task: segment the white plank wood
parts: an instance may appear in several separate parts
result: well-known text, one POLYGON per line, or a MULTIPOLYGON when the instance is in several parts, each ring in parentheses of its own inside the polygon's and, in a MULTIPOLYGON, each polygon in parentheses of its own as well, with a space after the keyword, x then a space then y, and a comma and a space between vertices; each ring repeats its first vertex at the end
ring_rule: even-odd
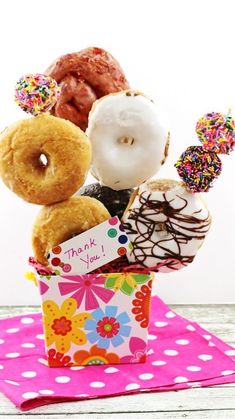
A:
MULTIPOLYGON (((191 319, 200 323, 225 323, 229 322, 235 324, 235 305, 171 305, 172 310, 175 310, 176 312, 189 319, 191 319)), ((0 306, 0 317, 4 317, 7 315, 15 315, 24 313, 40 311, 40 306, 29 306, 25 307, 21 306, 16 306, 12 307, 6 306, 0 306)))
MULTIPOLYGON (((212 410, 214 411, 204 411, 196 412, 192 411, 176 412, 165 412, 143 413, 124 413, 110 414, 81 414, 73 413, 69 414, 55 415, 35 415, 35 418, 40 419, 40 418, 47 419, 103 419, 107 418, 116 419, 175 419, 235 419, 235 414, 234 410, 224 410, 218 411, 212 410)), ((14 415, 14 419, 24 419, 29 418, 29 415, 22 414, 24 415, 14 415)), ((10 418, 10 416, 7 417, 10 418)))
MULTIPOLYGON (((212 387, 210 388, 196 388, 183 391, 158 393, 142 393, 134 395, 96 399, 76 402, 72 402, 50 405, 37 408, 32 411, 36 415, 43 414, 56 414, 77 413, 81 414, 102 413, 141 412, 157 412, 166 411, 168 412, 183 411, 220 410, 234 410, 234 418, 235 416, 235 388, 227 387, 216 388, 212 387)), ((3 395, 0 400, 0 414, 14 414, 19 412, 3 395)))

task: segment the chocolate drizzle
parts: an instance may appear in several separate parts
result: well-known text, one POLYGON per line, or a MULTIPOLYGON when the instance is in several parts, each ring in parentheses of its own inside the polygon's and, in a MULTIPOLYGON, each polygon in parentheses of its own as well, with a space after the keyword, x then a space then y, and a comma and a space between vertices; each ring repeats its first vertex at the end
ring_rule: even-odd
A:
POLYGON ((176 194, 172 199, 168 200, 165 192, 162 194, 163 200, 154 199, 150 191, 147 195, 146 191, 139 195, 139 208, 130 208, 124 223, 125 230, 133 244, 133 249, 130 254, 130 262, 137 263, 156 271, 160 270, 176 270, 192 262, 199 247, 200 243, 191 252, 192 254, 184 255, 187 250, 187 245, 194 240, 203 241, 209 229, 211 220, 209 213, 204 219, 198 217, 202 210, 195 211, 190 215, 184 213, 184 209, 188 206, 188 202, 186 198, 176 194), (162 237, 156 241, 155 232, 162 237), (178 207, 174 209, 173 204, 174 200, 178 207))

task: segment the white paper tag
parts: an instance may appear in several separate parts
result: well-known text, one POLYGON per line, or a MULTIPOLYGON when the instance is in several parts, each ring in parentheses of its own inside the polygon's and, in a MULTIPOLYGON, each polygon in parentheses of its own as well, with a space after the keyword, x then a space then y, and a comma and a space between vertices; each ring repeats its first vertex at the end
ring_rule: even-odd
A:
POLYGON ((53 248, 49 253, 48 257, 49 263, 53 269, 58 271, 58 274, 68 273, 71 274, 86 274, 125 254, 131 250, 132 246, 119 219, 115 216, 108 220, 79 235, 72 238, 53 248))

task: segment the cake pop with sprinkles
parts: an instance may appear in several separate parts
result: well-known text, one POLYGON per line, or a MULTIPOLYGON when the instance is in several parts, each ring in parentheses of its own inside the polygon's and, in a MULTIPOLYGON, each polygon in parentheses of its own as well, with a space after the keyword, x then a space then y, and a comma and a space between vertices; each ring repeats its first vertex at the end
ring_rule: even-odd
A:
POLYGON ((211 186, 213 181, 220 175, 222 168, 222 163, 220 159, 216 153, 212 151, 207 151, 201 146, 190 146, 184 151, 178 160, 175 164, 175 166, 180 177, 187 186, 192 192, 208 192, 211 186))
POLYGON ((16 84, 15 89, 15 99, 16 103, 20 106, 22 110, 35 116, 49 111, 56 103, 60 93, 60 88, 56 81, 50 77, 42 74, 29 74, 20 78, 16 84))
POLYGON ((234 149, 235 145, 235 122, 230 115, 224 115, 220 113, 216 112, 212 112, 205 115, 198 120, 196 126, 196 132, 200 141, 205 149, 208 150, 213 151, 218 154, 228 154, 234 149))

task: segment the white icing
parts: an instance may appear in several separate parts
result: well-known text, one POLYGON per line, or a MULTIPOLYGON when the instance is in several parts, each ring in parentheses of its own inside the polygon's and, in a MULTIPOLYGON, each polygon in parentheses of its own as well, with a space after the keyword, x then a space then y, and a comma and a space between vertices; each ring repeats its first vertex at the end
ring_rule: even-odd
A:
MULTIPOLYGON (((182 256, 186 261, 188 257, 194 257, 201 246, 208 232, 211 221, 209 211, 198 195, 190 192, 180 183, 175 182, 171 189, 165 191, 153 190, 149 187, 148 182, 140 186, 138 193, 130 207, 124 215, 123 220, 128 235, 133 244, 134 248, 128 255, 129 262, 134 263, 143 263, 149 268, 161 263, 170 258, 181 260, 182 256), (173 209, 177 210, 172 217, 167 210, 160 204, 168 202, 173 209), (147 198, 151 200, 151 207, 145 203, 147 198), (136 214, 138 214, 137 221, 134 219, 136 214), (138 211, 142 205, 142 211, 138 211), (151 233, 149 238, 150 229, 151 233)), ((179 269, 191 262, 187 261, 184 265, 179 264, 173 269, 179 269)), ((166 268, 159 268, 159 270, 166 272, 166 268)))
POLYGON ((168 129, 158 105, 154 104, 151 100, 140 94, 134 96, 134 91, 130 97, 125 91, 106 96, 97 101, 90 112, 88 127, 86 133, 91 140, 93 152, 92 169, 92 174, 103 184, 115 190, 127 189, 138 186, 145 181, 153 176, 159 170, 164 159, 164 153, 169 132, 168 129), (126 144, 122 138, 129 137, 126 144))

